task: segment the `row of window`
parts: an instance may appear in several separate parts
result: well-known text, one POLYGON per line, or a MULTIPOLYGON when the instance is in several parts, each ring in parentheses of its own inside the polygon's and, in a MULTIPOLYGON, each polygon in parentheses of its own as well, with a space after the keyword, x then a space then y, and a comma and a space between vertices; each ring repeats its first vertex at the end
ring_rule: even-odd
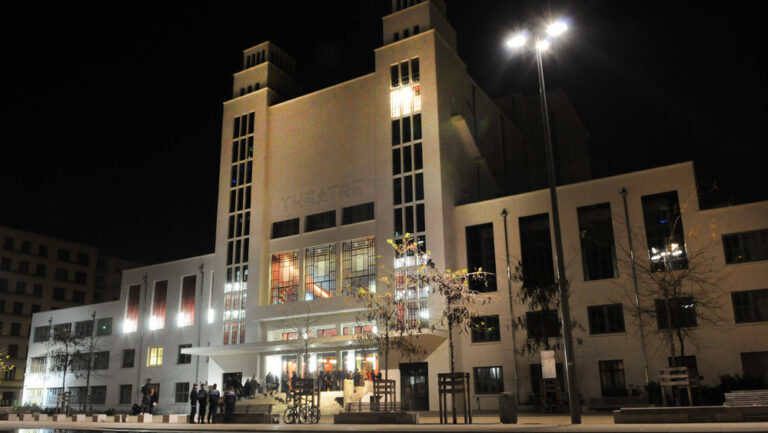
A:
MULTIPOLYGON (((391 125, 392 145, 395 146, 408 143, 412 141, 418 141, 422 139, 422 131, 421 114, 415 114, 412 116, 408 116, 398 119, 391 120, 391 125)), ((417 157, 421 157, 421 153, 419 150, 417 157)), ((400 158, 393 158, 393 161, 397 161, 400 158)))
MULTIPOLYGON (((52 329, 50 325, 35 327, 33 331, 33 342, 36 343, 48 342, 52 336, 54 341, 62 341, 72 337, 77 338, 87 338, 94 335, 94 320, 85 320, 83 321, 74 322, 74 331, 71 323, 64 323, 53 325, 52 329)), ((112 335, 113 323, 113 318, 103 318, 95 320, 96 329, 95 336, 107 336, 112 335)))
MULTIPOLYGON (((625 378, 625 367, 622 360, 602 360, 597 362, 601 388, 601 395, 606 397, 628 395, 625 378)), ((504 392, 503 366, 482 366, 473 368, 473 379, 475 394, 498 394, 504 392)), ((768 363, 768 352, 746 352, 741 354, 743 376, 756 380, 767 380, 768 373, 765 367, 768 363)), ((532 394, 536 395, 540 394, 541 370, 541 364, 529 364, 532 394)), ((188 402, 190 386, 188 382, 176 382, 174 388, 175 394, 174 403, 184 403, 188 402)), ((91 403, 96 404, 105 404, 106 386, 91 386, 91 403)), ((120 385, 119 392, 119 404, 129 404, 133 403, 132 384, 120 385)), ((696 376, 698 372, 695 356, 687 356, 682 360, 669 360, 670 365, 686 365, 696 376)), ((43 389, 27 389, 28 403, 42 405, 43 389)), ((71 387, 73 404, 84 403, 85 387, 71 387)), ((45 405, 56 405, 57 395, 63 388, 49 388, 45 405)), ((557 376, 562 378, 563 368, 561 363, 556 363, 557 376)), ((157 394, 160 390, 160 384, 152 384, 157 394)))
MULTIPOLYGON (((76 260, 69 249, 59 248, 57 251, 57 260, 75 263, 82 265, 89 265, 90 259, 89 254, 81 252, 77 254, 76 260)), ((10 251, 15 251, 30 254, 32 254, 32 245, 30 241, 22 240, 17 250, 14 237, 6 236, 3 243, 3 249, 10 251)), ((48 257, 48 246, 44 244, 38 244, 36 255, 43 257, 48 257)))
MULTIPOLYGON (((374 219, 374 202, 360 204, 343 208, 341 226, 374 219)), ((306 216, 305 223, 305 232, 310 232, 323 229, 336 227, 337 223, 336 210, 332 210, 306 216)), ((300 234, 300 218, 293 218, 285 220, 272 223, 272 229, 271 238, 274 239, 300 234)))
MULTIPOLYGON (((20 323, 12 322, 8 331, 7 335, 14 336, 21 336, 21 325, 20 323)), ((6 332, 3 328, 4 325, 2 321, 0 321, 0 332, 6 332)), ((4 302, 5 301, 0 301, 0 302, 4 302)))
MULTIPOLYGON (((15 287, 14 293, 23 295, 28 294, 27 289, 27 281, 17 281, 15 287)), ((33 289, 31 294, 36 297, 43 297, 43 284, 33 284, 33 289)), ((0 293, 7 293, 10 287, 9 280, 4 278, 0 278, 0 293)))
MULTIPOLYGON (((27 404, 33 404, 41 406, 55 406, 58 401, 58 395, 62 392, 63 388, 60 387, 56 388, 31 388, 26 390, 26 398, 27 404)), ((174 403, 187 403, 189 400, 190 386, 190 382, 175 382, 174 403)), ((90 403, 96 405, 102 405, 106 403, 107 389, 106 385, 90 386, 90 403)), ((131 384, 123 384, 119 385, 118 404, 127 405, 134 403, 133 396, 133 388, 131 384)), ((67 388, 71 393, 71 398, 70 403, 74 405, 82 404, 86 402, 87 394, 87 387, 80 386, 67 388)), ((155 389, 155 393, 159 396, 160 388, 160 383, 154 383, 150 385, 155 389)))
POLYGON ((420 73, 419 58, 417 57, 412 59, 403 61, 399 63, 390 66, 391 82, 391 88, 394 88, 411 83, 417 83, 420 79, 420 73))
MULTIPOLYGON (((29 362, 29 367, 26 373, 47 373, 48 371, 59 372, 66 370, 73 372, 88 370, 90 361, 89 352, 76 352, 70 356, 60 355, 49 357, 44 356, 38 357, 32 357, 29 362)), ((98 351, 93 353, 93 370, 103 370, 109 368, 110 355, 110 351, 98 351)))
MULTIPOLYGON (((403 39, 405 39, 411 36, 410 29, 406 28, 407 29, 403 29, 402 33, 403 39)), ((396 42, 400 40, 400 33, 398 32, 394 32, 393 39, 396 42)), ((415 35, 419 33, 419 25, 414 25, 413 28, 413 35, 415 35)))
POLYGON ((254 139, 252 135, 251 135, 246 138, 238 139, 233 140, 232 155, 232 163, 234 163, 252 158, 254 150, 254 139))
MULTIPOLYGON (((76 271, 74 274, 74 279, 70 281, 69 276, 69 270, 62 268, 56 268, 55 279, 59 281, 67 282, 72 282, 80 284, 87 284, 87 273, 76 271)), ((37 264, 34 272, 31 272, 30 263, 26 261, 19 261, 15 272, 21 274, 44 278, 46 275, 46 266, 43 264, 37 264)), ((12 260, 4 256, 0 261, 0 270, 8 271, 12 271, 12 260)), ((5 290, 7 290, 7 280, 3 278, 5 290)))
MULTIPOLYGON (((305 283, 303 299, 308 300, 333 297, 337 295, 336 263, 337 259, 337 244, 327 244, 305 249, 304 269, 305 273, 305 283)), ((342 287, 345 294, 348 290, 363 287, 369 290, 375 290, 375 252, 374 237, 341 242, 341 261, 342 287)), ((272 254, 271 277, 271 289, 270 304, 278 304, 299 301, 299 277, 300 271, 298 250, 272 254)))
MULTIPOLYGON (((25 303, 16 301, 18 302, 13 302, 11 313, 15 315, 30 315, 41 311, 41 304, 30 304, 30 310, 29 314, 24 313, 25 307, 25 303)), ((6 313, 6 300, 2 299, 0 302, 0 314, 6 313)))
POLYGON ((36 264, 33 272, 30 265, 30 262, 22 260, 18 261, 16 270, 12 270, 12 262, 11 258, 3 257, 0 261, 0 270, 11 271, 21 274, 35 276, 43 278, 46 276, 46 264, 36 264))
POLYGON ((407 8, 416 4, 421 3, 422 0, 396 0, 394 4, 394 12, 407 8))
MULTIPOLYGON (((195 294, 197 277, 192 275, 182 277, 178 311, 176 318, 178 327, 190 326, 194 325, 195 311, 195 294)), ((159 280, 154 283, 151 301, 151 306, 149 326, 151 330, 164 329, 166 325, 166 315, 168 292, 168 280, 159 280)), ((127 303, 124 324, 124 333, 137 331, 139 320, 141 285, 131 285, 128 289, 127 303)))
MULTIPOLYGON (((686 268, 687 264, 682 227, 676 191, 641 197, 642 201, 649 253, 653 270, 686 268)), ((577 208, 584 280, 588 281, 618 277, 618 272, 610 204, 603 203, 577 208)), ((527 287, 544 286, 554 284, 554 266, 548 214, 519 217, 519 230, 523 276, 523 284, 527 287)), ((490 272, 495 269, 495 255, 493 242, 492 223, 467 227, 467 255, 468 269, 474 271, 481 268, 490 272)), ((496 291, 495 282, 477 290, 482 291, 496 291)))

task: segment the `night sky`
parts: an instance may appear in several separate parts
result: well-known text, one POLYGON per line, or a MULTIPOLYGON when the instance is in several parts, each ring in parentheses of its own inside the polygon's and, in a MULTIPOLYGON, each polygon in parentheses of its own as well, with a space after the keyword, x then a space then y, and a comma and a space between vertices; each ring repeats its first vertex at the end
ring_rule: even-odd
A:
MULTIPOLYGON (((324 2, 252 2, 247 5, 201 5, 97 8, 69 4, 5 9, 3 23, 5 92, 2 99, 0 177, 0 223, 97 246, 105 253, 150 263, 212 252, 214 243, 222 102, 231 97, 232 74, 241 67, 241 50, 270 39, 299 60, 299 78, 307 92, 320 89, 373 71, 373 49, 381 45, 381 17, 389 12, 389 0, 324 2)), ((572 24, 566 38, 557 42, 544 62, 549 88, 562 88, 589 129, 593 175, 599 177, 693 159, 704 190, 710 204, 745 202, 768 198, 761 148, 768 142, 768 60, 761 13, 732 3, 590 0, 577 2, 448 0, 448 18, 458 32, 459 52, 476 81, 490 96, 536 92, 535 68, 531 56, 511 56, 502 43, 517 26, 534 24, 547 17, 568 16, 572 24)))

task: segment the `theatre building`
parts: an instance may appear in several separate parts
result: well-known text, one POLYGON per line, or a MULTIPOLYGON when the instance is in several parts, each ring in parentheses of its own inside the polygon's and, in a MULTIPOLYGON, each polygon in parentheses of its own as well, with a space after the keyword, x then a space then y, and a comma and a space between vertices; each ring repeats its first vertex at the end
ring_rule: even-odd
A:
MULTIPOLYGON (((521 283, 506 279, 507 258, 552 279, 554 274, 549 193, 543 189, 523 192, 527 167, 520 129, 467 75, 466 67, 456 52, 456 36, 441 0, 405 3, 398 0, 383 21, 383 45, 375 50, 375 72, 309 94, 299 95, 295 59, 268 41, 243 51, 243 69, 234 74, 233 98, 224 103, 215 251, 211 254, 124 271, 120 299, 111 302, 34 314, 24 397, 27 403, 49 404, 62 387, 62 372, 52 371, 47 354, 59 327, 85 330, 81 322, 111 318, 111 331, 96 329, 99 365, 90 382, 98 388, 96 406, 126 410, 139 399, 139 388, 147 377, 159 386, 161 411, 186 411, 188 390, 194 382, 224 383, 296 371, 379 371, 383 366, 378 352, 358 345, 360 334, 377 332, 376 324, 361 320, 363 310, 347 292, 352 288, 395 291, 408 321, 423 323, 425 355, 418 359, 396 359, 389 368, 399 384, 398 395, 414 409, 437 409, 437 374, 449 371, 447 332, 429 329, 441 319, 442 300, 428 288, 399 283, 419 268, 418 256, 395 257, 387 239, 399 241, 409 232, 440 268, 486 270, 496 275, 479 295, 492 301, 476 307, 490 330, 459 335, 456 370, 470 373, 472 402, 477 408, 495 408, 498 392, 518 390, 523 401, 538 390, 538 357, 515 354, 510 324, 510 290, 514 316, 525 315, 525 306, 516 302, 521 283), (308 366, 299 354, 305 338, 310 339, 308 366), (381 277, 393 275, 394 287, 382 285, 381 277)), ((646 323, 646 349, 638 344, 636 319, 630 314, 632 282, 627 239, 632 236, 636 260, 648 262, 670 247, 661 240, 675 237, 675 251, 687 251, 691 230, 708 231, 715 265, 728 274, 722 285, 723 326, 698 326, 700 347, 688 350, 705 381, 713 381, 721 374, 763 374, 768 364, 768 312, 766 307, 768 202, 699 211, 691 162, 607 178, 573 183, 558 188, 567 278, 571 283, 573 317, 585 326, 577 331, 576 363, 581 393, 588 400, 644 385, 644 351, 652 377, 667 363, 665 341, 653 323, 646 323), (600 246, 585 245, 590 235, 600 246), (672 217, 683 224, 663 222, 672 217)), ((69 372, 65 387, 83 389, 85 379, 69 372)), ((514 334, 518 346, 528 338, 521 328, 514 334)))

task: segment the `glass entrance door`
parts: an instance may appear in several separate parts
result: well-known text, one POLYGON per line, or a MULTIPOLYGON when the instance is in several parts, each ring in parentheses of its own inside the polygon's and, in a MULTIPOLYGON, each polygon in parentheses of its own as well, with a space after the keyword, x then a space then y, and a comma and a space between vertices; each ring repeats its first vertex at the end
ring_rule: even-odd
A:
POLYGON ((242 384, 242 372, 231 372, 229 373, 223 373, 222 382, 219 387, 220 392, 223 396, 223 391, 230 387, 236 388, 242 384))
POLYGON ((403 363, 399 365, 401 376, 401 400, 408 408, 408 410, 429 410, 428 375, 428 363, 403 363))

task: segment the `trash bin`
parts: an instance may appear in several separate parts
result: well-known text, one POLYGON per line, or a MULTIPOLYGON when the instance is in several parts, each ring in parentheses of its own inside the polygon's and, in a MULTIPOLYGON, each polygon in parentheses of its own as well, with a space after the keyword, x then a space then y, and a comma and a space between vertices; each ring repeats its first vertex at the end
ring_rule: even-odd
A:
POLYGON ((501 423, 506 424, 517 423, 517 413, 518 409, 517 405, 516 396, 512 393, 507 392, 499 394, 499 417, 501 423))

